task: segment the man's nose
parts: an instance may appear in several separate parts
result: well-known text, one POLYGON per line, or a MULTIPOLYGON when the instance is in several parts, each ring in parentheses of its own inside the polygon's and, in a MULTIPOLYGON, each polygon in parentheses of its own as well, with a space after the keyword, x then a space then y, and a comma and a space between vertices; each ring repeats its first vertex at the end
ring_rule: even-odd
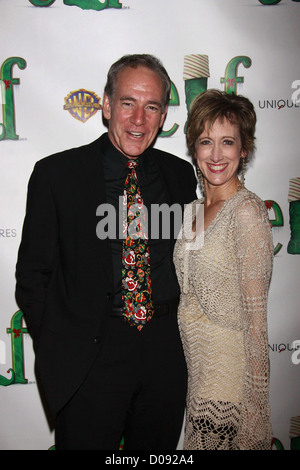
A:
POLYGON ((145 111, 143 107, 139 107, 137 106, 134 110, 131 116, 131 122, 137 126, 141 126, 142 125, 145 123, 145 111))

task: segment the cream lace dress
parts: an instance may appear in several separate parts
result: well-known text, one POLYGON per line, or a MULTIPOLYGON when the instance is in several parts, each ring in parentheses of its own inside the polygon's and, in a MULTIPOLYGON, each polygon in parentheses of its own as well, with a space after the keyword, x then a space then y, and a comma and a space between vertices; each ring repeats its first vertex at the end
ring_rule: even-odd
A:
POLYGON ((175 247, 174 258, 178 278, 182 291, 178 314, 179 326, 187 363, 189 375, 184 449, 237 450, 271 449, 271 431, 269 401, 269 368, 267 322, 267 299, 273 261, 273 242, 267 212, 263 201, 243 187, 221 207, 216 217, 204 233, 204 242, 202 248, 193 249, 191 237, 192 220, 203 200, 197 200, 187 206, 182 230, 175 247))

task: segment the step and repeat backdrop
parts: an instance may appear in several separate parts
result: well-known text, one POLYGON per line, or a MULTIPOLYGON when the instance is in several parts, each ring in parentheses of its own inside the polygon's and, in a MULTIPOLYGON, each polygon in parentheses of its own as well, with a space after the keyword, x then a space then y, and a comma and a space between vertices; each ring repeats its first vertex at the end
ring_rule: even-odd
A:
MULTIPOLYGON (((292 0, 27 0, 0 0, 0 7, 0 234, 0 450, 52 449, 54 439, 43 410, 35 379, 32 343, 22 315, 15 302, 15 268, 25 209, 28 180, 36 161, 52 153, 91 142, 106 130, 102 121, 101 106, 107 71, 111 64, 121 56, 130 53, 151 53, 160 58, 167 69, 172 81, 169 112, 162 132, 155 145, 188 161, 185 138, 185 127, 188 107, 193 97, 209 88, 213 88, 246 95, 255 105, 258 117, 256 158, 246 174, 246 186, 265 200, 273 230, 275 252, 274 269, 269 297, 269 345, 271 368, 271 398, 274 450, 299 448, 300 382, 300 77, 299 49, 300 45, 300 1, 292 0)), ((178 448, 182 449, 182 437, 178 448)))

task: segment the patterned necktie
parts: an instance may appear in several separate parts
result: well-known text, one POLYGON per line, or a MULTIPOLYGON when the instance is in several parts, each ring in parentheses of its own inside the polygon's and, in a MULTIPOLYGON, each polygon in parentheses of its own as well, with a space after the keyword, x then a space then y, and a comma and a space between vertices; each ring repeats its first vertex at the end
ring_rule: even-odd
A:
POLYGON ((140 332, 143 327, 153 316, 153 309, 150 270, 150 261, 148 241, 147 220, 147 212, 142 199, 135 169, 138 164, 136 161, 129 160, 126 165, 130 170, 125 181, 123 208, 126 213, 126 217, 123 217, 123 230, 124 238, 123 243, 122 266, 122 285, 123 315, 131 326, 135 326, 140 332))

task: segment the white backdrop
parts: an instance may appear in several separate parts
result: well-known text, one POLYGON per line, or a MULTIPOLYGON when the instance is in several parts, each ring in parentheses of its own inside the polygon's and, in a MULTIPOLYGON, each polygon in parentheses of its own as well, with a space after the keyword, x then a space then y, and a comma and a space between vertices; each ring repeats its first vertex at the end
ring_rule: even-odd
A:
POLYGON ((168 131, 176 123, 178 127, 173 135, 158 138, 156 146, 187 160, 184 127, 187 115, 185 82, 183 76, 185 56, 195 54, 208 57, 209 73, 206 88, 217 88, 244 94, 253 101, 258 114, 256 159, 246 174, 246 186, 269 203, 271 220, 275 221, 273 231, 277 251, 269 298, 269 336, 271 371, 271 400, 274 437, 280 440, 286 450, 290 448, 290 418, 300 415, 300 352, 295 341, 300 340, 300 323, 299 316, 300 294, 299 284, 300 264, 299 253, 289 254, 287 249, 291 234, 288 196, 290 179, 300 177, 299 157, 300 139, 299 125, 300 103, 293 102, 292 95, 300 99, 300 68, 299 57, 300 35, 300 1, 283 0, 275 4, 270 0, 127 0, 56 0, 51 6, 47 0, 0 0, 0 76, 2 111, 0 115, 0 254, 0 405, 1 415, 0 450, 47 449, 53 445, 53 436, 49 430, 35 383, 32 344, 20 315, 14 298, 15 280, 15 266, 24 215, 28 179, 36 161, 49 154, 93 141, 106 129, 102 123, 101 110, 96 112, 84 122, 72 116, 76 109, 64 110, 65 100, 70 93, 83 89, 102 99, 108 67, 126 53, 151 53, 160 58, 169 72, 175 90, 164 129, 168 131))

